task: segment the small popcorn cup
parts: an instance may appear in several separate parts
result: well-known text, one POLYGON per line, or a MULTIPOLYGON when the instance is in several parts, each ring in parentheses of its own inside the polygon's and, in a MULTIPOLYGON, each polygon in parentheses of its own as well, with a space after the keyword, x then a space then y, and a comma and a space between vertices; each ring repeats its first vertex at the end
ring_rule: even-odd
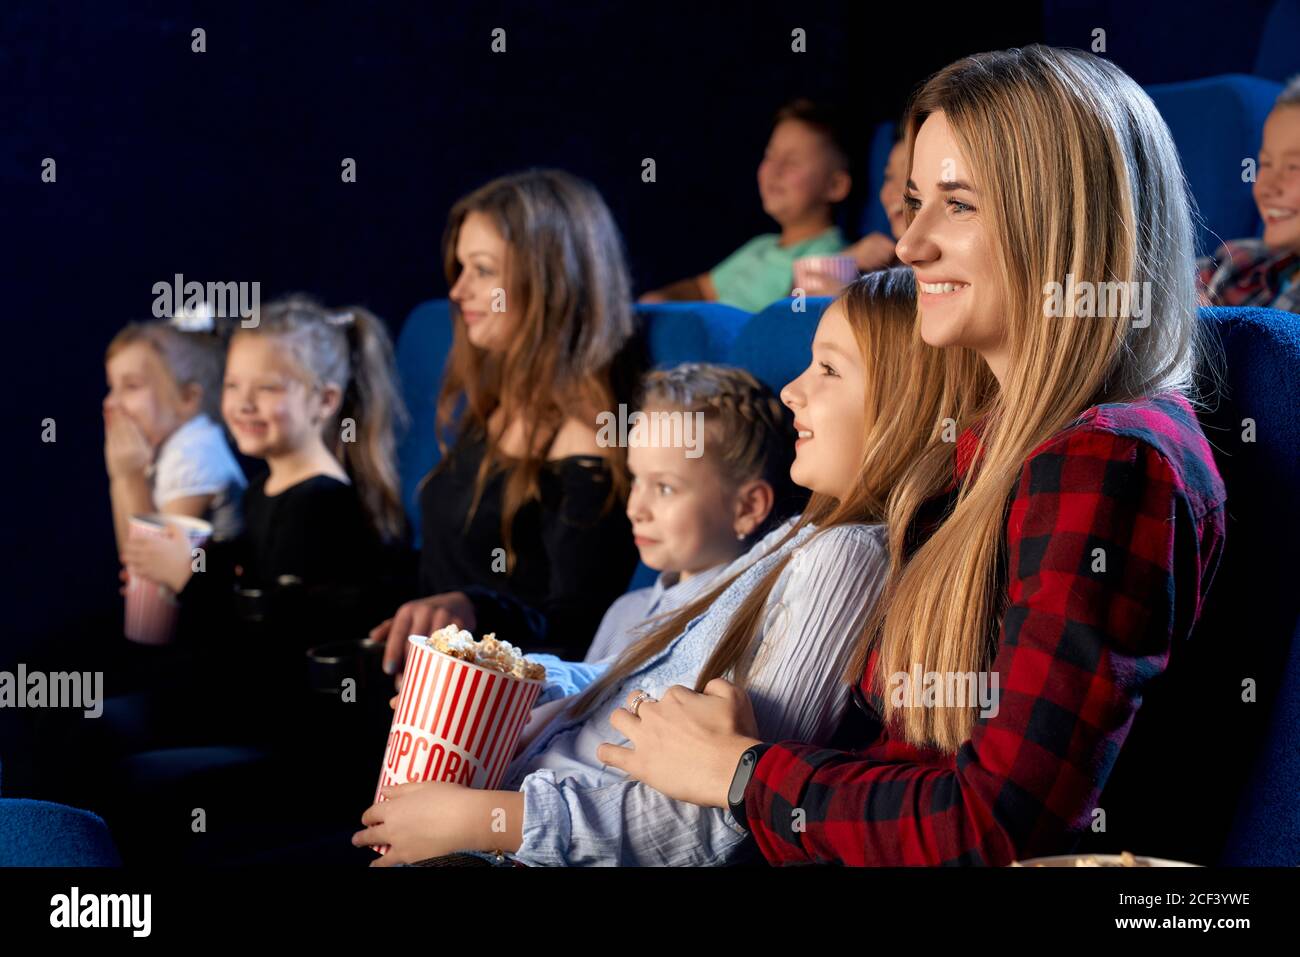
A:
MULTIPOLYGON (((179 615, 179 607, 175 594, 166 585, 129 573, 126 593, 124 631, 128 640, 147 645, 166 645, 172 641, 179 615)), ((129 534, 131 538, 154 537, 165 537, 167 523, 178 525, 187 535, 191 549, 201 547, 211 537, 212 527, 208 522, 188 517, 157 514, 131 516, 129 523, 129 534)))
MULTIPOLYGON (((410 782, 445 781, 488 790, 498 787, 514 754, 522 730, 545 681, 519 678, 430 649, 424 636, 413 635, 408 638, 409 646, 401 692, 395 709, 375 797, 380 802, 382 788, 410 782)), ((379 854, 386 853, 388 847, 374 847, 379 854)))
POLYGON ((796 260, 793 266, 795 284, 796 288, 806 289, 816 274, 825 275, 846 285, 856 280, 859 276, 859 270, 856 262, 852 256, 810 256, 796 260))

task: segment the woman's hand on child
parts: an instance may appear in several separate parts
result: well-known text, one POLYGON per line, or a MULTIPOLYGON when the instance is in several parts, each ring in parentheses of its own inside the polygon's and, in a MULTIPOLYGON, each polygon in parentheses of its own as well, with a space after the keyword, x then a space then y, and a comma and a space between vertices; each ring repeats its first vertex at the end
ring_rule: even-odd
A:
POLYGON ((179 593, 188 582, 193 573, 191 563, 191 547, 188 536, 178 526, 168 523, 165 537, 135 538, 129 539, 123 546, 121 560, 130 572, 162 584, 179 593))
POLYGON ((111 479, 143 474, 151 461, 153 452, 144 434, 134 420, 118 407, 106 403, 104 407, 105 439, 105 465, 111 479))
MULTIPOLYGON (((411 635, 428 635, 450 624, 473 632, 476 626, 476 616, 473 603, 464 592, 449 592, 406 603, 399 608, 393 617, 371 630, 368 640, 372 643, 387 641, 382 664, 386 674, 399 674, 405 659, 407 640, 411 635)), ((400 674, 396 685, 400 691, 400 674)))
POLYGON ((728 807, 727 795, 739 758, 748 747, 761 743, 751 702, 745 690, 719 677, 707 683, 702 695, 682 686, 671 686, 661 700, 642 699, 635 715, 629 709, 639 692, 633 690, 623 708, 614 710, 609 724, 629 739, 630 748, 604 743, 597 748, 597 759, 675 799, 707 807, 728 807))
POLYGON ((449 782, 420 782, 387 787, 380 790, 384 800, 374 804, 363 813, 361 821, 365 828, 352 836, 353 846, 389 846, 389 851, 370 866, 389 866, 412 863, 465 850, 518 850, 522 822, 510 820, 522 816, 522 795, 518 792, 484 791, 449 782))

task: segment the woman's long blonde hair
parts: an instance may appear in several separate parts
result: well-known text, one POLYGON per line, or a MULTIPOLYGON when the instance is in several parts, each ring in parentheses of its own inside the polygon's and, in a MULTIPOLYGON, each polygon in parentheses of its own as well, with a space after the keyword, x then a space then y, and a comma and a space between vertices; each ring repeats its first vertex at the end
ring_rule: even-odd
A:
MULTIPOLYGON (((1001 582, 1006 505, 1029 453, 1096 403, 1134 399, 1169 389, 1191 392, 1199 349, 1193 263, 1192 210, 1177 150, 1153 102, 1134 81, 1107 60, 1080 52, 1033 46, 967 57, 938 72, 915 96, 904 124, 909 157, 924 119, 941 111, 966 156, 982 200, 981 213, 999 274, 1007 278, 1004 299, 1009 360, 1000 391, 973 376, 954 385, 954 406, 963 426, 981 418, 981 464, 960 483, 952 512, 904 563, 903 540, 922 504, 952 482, 952 445, 927 448, 893 491, 888 510, 893 568, 879 629, 868 630, 851 666, 850 680, 861 675, 874 640, 880 642, 875 686, 919 663, 925 672, 980 672, 991 667, 1004 600, 1001 582), (1070 275, 1077 281, 1148 283, 1150 312, 1136 323, 1120 310, 1109 318, 1076 316, 1070 299, 1063 315, 1046 315, 1048 283, 1066 284, 1070 275)), ((910 742, 954 753, 973 731, 976 708, 923 707, 915 686, 902 704, 885 694, 884 719, 910 742)))
MULTIPOLYGON (((813 537, 839 525, 883 522, 889 490, 913 458, 940 434, 947 355, 922 344, 916 324, 914 281, 910 269, 899 268, 868 274, 849 286, 839 298, 867 371, 864 410, 864 451, 850 495, 841 500, 814 493, 798 521, 773 549, 778 549, 809 523, 817 527, 813 537)), ((608 670, 580 696, 568 710, 574 716, 584 716, 631 674, 672 642, 694 617, 704 613, 744 571, 730 577, 678 611, 668 614, 644 637, 628 647, 608 670)), ((742 686, 770 592, 788 562, 789 554, 779 559, 741 603, 696 680, 697 691, 714 678, 731 673, 742 686)), ((856 574, 859 570, 845 569, 844 574, 856 574)))
MULTIPOLYGON (((451 210, 444 237, 444 267, 449 286, 454 285, 462 269, 456 257, 457 238, 467 215, 476 211, 490 218, 507 243, 506 282, 519 290, 518 323, 503 354, 485 352, 470 344, 458 307, 452 302, 453 341, 437 406, 437 439, 445 457, 449 439, 473 433, 484 436, 488 448, 480 465, 467 524, 478 505, 488 479, 497 471, 507 471, 502 504, 502 537, 510 569, 515 561, 511 532, 515 515, 526 502, 540 497, 539 475, 548 449, 564 420, 572 415, 596 425, 597 414, 632 396, 641 356, 630 345, 637 334, 622 240, 609 209, 594 186, 560 170, 531 170, 495 179, 459 200, 451 210), (528 455, 512 460, 501 451, 496 436, 487 435, 487 421, 498 408, 507 424, 521 418, 528 455)), ((607 507, 626 499, 629 484, 625 449, 611 448, 609 461, 614 475, 607 507)))

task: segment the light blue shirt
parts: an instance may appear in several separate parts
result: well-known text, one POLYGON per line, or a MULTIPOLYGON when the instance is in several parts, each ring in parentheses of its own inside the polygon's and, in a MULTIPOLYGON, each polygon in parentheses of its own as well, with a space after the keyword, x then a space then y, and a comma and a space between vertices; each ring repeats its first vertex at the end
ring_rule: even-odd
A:
POLYGON ((716 584, 727 563, 722 563, 707 570, 693 574, 683 583, 676 572, 661 572, 652 586, 631 591, 619 597, 609 608, 603 618, 583 661, 595 663, 616 656, 646 633, 647 619, 681 608, 706 592, 716 584))
POLYGON ((727 565, 723 563, 693 575, 684 582, 680 582, 678 573, 661 572, 653 585, 626 593, 618 598, 607 610, 583 662, 574 662, 547 654, 528 654, 530 659, 544 665, 547 670, 546 684, 534 704, 535 708, 554 700, 579 693, 600 676, 618 654, 645 634, 650 618, 676 610, 703 594, 717 582, 727 565))
POLYGON ((790 519, 720 573, 727 576, 744 571, 705 613, 693 619, 682 634, 625 680, 583 720, 560 713, 509 767, 502 786, 524 793, 523 842, 513 857, 529 865, 721 865, 737 859, 749 837, 728 811, 675 801, 598 761, 595 750, 601 743, 628 744, 607 720, 637 687, 658 698, 675 683, 691 688, 740 603, 782 554, 794 553, 770 593, 749 670, 747 687, 763 741, 798 740, 817 744, 829 741, 848 702, 849 688, 844 672, 889 569, 883 526, 840 525, 814 537, 815 528, 806 526, 779 550, 773 548, 798 520, 790 519))

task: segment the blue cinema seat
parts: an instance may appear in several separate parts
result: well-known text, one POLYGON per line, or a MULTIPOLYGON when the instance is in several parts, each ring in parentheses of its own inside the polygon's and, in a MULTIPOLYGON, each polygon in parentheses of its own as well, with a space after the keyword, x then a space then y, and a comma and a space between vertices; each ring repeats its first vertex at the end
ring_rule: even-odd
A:
POLYGON ((1219 335, 1226 360, 1226 389, 1219 407, 1201 416, 1227 487, 1229 520, 1224 558, 1197 629, 1205 645, 1205 691, 1193 705, 1212 715, 1197 751, 1212 784, 1221 782, 1236 810, 1221 860, 1225 864, 1293 866, 1300 864, 1300 672, 1300 597, 1296 577, 1300 564, 1300 364, 1300 315, 1259 308, 1206 308, 1201 315, 1219 335), (1257 702, 1242 701, 1244 679, 1256 681, 1257 702))
MULTIPOLYGON (((1300 454, 1300 422, 1300 315, 1255 308, 1202 308, 1202 327, 1223 345, 1222 386, 1197 413, 1227 489, 1227 527, 1223 555, 1191 639, 1172 648, 1167 672, 1153 683, 1117 761, 1100 805, 1129 808, 1127 821, 1113 814, 1107 823, 1109 846, 1201 864, 1263 865, 1300 863, 1300 756, 1294 738, 1300 717, 1300 645, 1295 644, 1300 597, 1294 574, 1300 563, 1300 454)), ((1207 366, 1205 377, 1219 375, 1207 366)))
POLYGON ((51 802, 16 798, 0 798, 0 867, 43 866, 118 866, 122 862, 103 819, 91 812, 51 802))
POLYGON ((398 463, 403 501, 415 535, 415 546, 419 546, 421 526, 419 522, 418 487, 420 480, 441 458, 435 437, 436 404, 452 339, 448 300, 439 299, 422 302, 411 311, 401 329, 396 345, 396 364, 404 402, 410 417, 409 425, 398 446, 398 463))
POLYGON ((802 373, 809 363, 812 343, 822 312, 833 301, 832 297, 810 297, 798 299, 792 297, 776 301, 754 315, 734 341, 725 360, 728 364, 746 369, 778 395, 782 387, 802 373))
POLYGON ((1186 176, 1203 222, 1197 227, 1197 255, 1211 254, 1223 240, 1257 236, 1262 226, 1251 193, 1252 184, 1242 180, 1243 160, 1257 158, 1263 124, 1281 88, 1276 82, 1246 75, 1226 75, 1179 83, 1153 85, 1146 88, 1169 127, 1180 155, 1186 176))
POLYGON ((859 232, 864 236, 872 232, 879 232, 885 235, 890 235, 889 219, 879 201, 879 192, 883 184, 884 169, 894 142, 895 122, 883 122, 878 125, 872 133, 867 153, 866 168, 858 173, 866 178, 862 193, 862 213, 859 232))
POLYGON ((1276 0, 1261 32, 1261 39, 1253 70, 1254 75, 1284 83, 1300 72, 1300 0, 1276 0))

